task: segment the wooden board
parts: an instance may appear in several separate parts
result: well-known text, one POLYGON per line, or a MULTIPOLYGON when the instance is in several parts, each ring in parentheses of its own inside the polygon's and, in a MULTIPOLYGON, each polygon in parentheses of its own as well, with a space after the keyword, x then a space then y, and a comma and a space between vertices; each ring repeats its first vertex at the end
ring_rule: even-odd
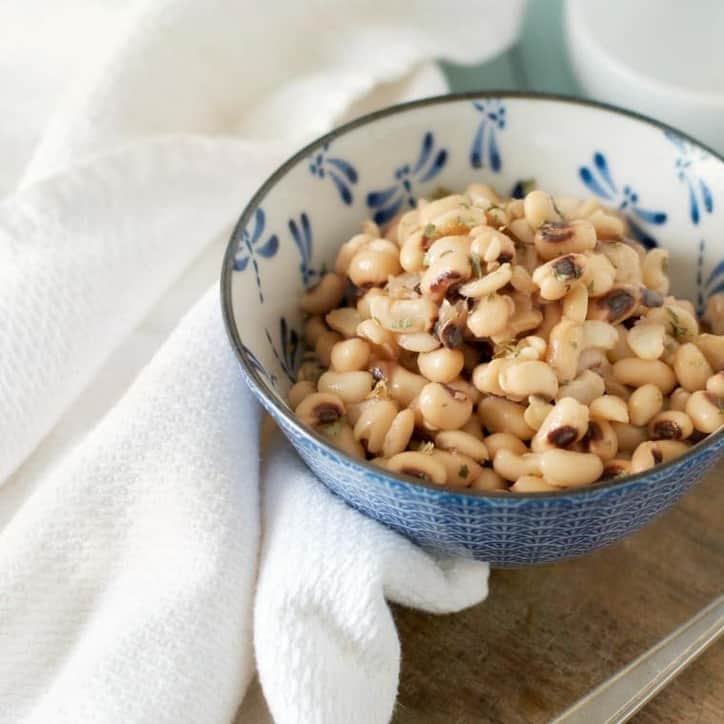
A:
MULTIPOLYGON (((395 606, 394 612, 401 639, 403 656, 398 702, 394 719, 395 724, 544 723, 688 619, 724 589, 724 463, 665 515, 623 542, 580 559, 542 567, 492 571, 489 600, 470 610, 449 616, 436 616, 395 606)), ((724 722, 724 639, 720 639, 632 720, 638 724, 659 724, 663 722, 696 722, 703 724, 724 722)))

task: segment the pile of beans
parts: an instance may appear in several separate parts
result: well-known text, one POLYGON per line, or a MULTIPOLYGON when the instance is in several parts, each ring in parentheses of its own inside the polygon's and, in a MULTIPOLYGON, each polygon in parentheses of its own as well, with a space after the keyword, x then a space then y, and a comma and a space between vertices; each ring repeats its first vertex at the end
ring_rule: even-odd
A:
POLYGON ((582 200, 532 190, 522 199, 502 199, 487 185, 471 185, 465 192, 422 201, 383 229, 369 222, 340 248, 335 265, 301 300, 308 349, 287 399, 298 417, 343 451, 392 471, 455 487, 518 492, 554 491, 639 472, 676 457, 724 423, 724 294, 710 298, 703 320, 698 320, 692 302, 669 295, 668 251, 645 248, 630 238, 626 220, 594 199, 582 200))

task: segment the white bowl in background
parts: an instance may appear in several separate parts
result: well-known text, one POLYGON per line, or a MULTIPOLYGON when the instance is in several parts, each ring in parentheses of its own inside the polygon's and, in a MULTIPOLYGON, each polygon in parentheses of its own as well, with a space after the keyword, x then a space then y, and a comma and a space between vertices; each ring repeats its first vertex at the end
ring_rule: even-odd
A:
POLYGON ((653 0, 567 0, 565 18, 567 41, 574 71, 583 89, 593 98, 644 113, 682 129, 720 152, 724 151, 724 3, 719 0, 692 0, 685 2, 653 0))

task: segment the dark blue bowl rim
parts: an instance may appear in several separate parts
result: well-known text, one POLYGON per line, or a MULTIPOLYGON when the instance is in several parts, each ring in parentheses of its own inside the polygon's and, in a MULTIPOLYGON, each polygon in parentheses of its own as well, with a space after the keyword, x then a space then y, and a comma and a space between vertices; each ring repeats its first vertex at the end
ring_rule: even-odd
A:
MULTIPOLYGON (((403 475, 392 474, 373 464, 352 457, 328 443, 325 438, 303 425, 286 405, 280 403, 266 381, 249 361, 238 332, 233 309, 231 290, 235 244, 239 231, 246 227, 257 207, 282 177, 321 146, 349 132, 382 118, 427 106, 492 98, 555 102, 592 108, 617 115, 621 115, 661 130, 673 132, 724 164, 724 157, 703 143, 676 128, 645 115, 610 104, 564 95, 522 91, 486 90, 439 95, 390 106, 360 117, 336 128, 308 144, 280 165, 259 188, 247 204, 233 230, 222 262, 220 291, 222 311, 227 336, 252 390, 261 397, 268 411, 281 417, 300 435, 320 447, 330 456, 343 458, 348 466, 355 468, 376 480, 383 479, 414 488, 424 487, 446 497, 504 499, 509 501, 565 499, 575 497, 595 496, 605 489, 623 490, 638 484, 645 484, 651 476, 651 470, 590 486, 543 493, 518 493, 512 496, 506 491, 484 491, 450 488, 403 475)), ((697 456, 724 439, 724 427, 691 447, 684 455, 656 466, 656 474, 677 466, 697 456)))

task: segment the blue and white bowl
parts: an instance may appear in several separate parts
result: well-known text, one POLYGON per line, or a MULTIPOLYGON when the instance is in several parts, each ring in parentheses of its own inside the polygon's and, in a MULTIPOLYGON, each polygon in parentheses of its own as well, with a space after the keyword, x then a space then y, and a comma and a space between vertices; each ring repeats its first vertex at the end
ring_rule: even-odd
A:
POLYGON ((458 191, 473 182, 486 182, 505 194, 520 188, 523 179, 534 178, 540 187, 558 194, 594 196, 628 214, 633 232, 648 246, 662 245, 670 250, 674 292, 702 306, 708 295, 724 290, 724 159, 687 137, 651 120, 601 105, 553 97, 504 93, 444 96, 396 106, 359 119, 315 141, 290 159, 264 183, 244 211, 230 240, 222 271, 222 300, 228 332, 248 384, 320 480, 352 506, 426 547, 508 566, 548 562, 593 551, 638 529, 670 506, 702 477, 724 450, 724 430, 706 439, 681 457, 645 473, 583 489, 544 494, 518 494, 453 490, 383 472, 380 468, 349 458, 298 422, 284 400, 300 358, 302 319, 297 307, 299 296, 333 264, 339 245, 359 230, 361 221, 370 217, 383 224, 441 186, 458 191))

